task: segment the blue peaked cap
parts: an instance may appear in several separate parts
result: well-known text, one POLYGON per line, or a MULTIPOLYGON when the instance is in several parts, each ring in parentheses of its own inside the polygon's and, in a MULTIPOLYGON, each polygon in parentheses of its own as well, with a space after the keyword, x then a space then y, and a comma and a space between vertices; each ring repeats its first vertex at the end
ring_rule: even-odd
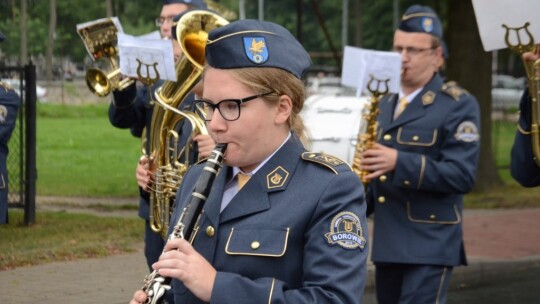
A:
POLYGON ((439 38, 443 49, 444 57, 448 59, 448 50, 445 42, 443 38, 443 30, 441 21, 435 11, 430 6, 414 5, 408 8, 402 17, 398 26, 398 29, 407 32, 427 33, 439 38))
POLYGON ((202 0, 163 0, 163 5, 174 4, 176 3, 189 5, 198 8, 207 8, 207 4, 202 0))
POLYGON ((270 67, 279 68, 289 72, 296 76, 297 78, 301 78, 304 73, 311 65, 311 60, 308 53, 304 48, 288 30, 281 26, 271 22, 248 19, 244 19, 229 23, 228 25, 210 31, 206 48, 206 61, 212 67, 222 69, 228 69, 250 67, 270 67))
POLYGON ((442 25, 440 20, 434 10, 427 6, 413 5, 407 9, 402 17, 398 26, 399 29, 406 32, 412 32, 427 33, 435 36, 442 39, 443 35, 442 25))

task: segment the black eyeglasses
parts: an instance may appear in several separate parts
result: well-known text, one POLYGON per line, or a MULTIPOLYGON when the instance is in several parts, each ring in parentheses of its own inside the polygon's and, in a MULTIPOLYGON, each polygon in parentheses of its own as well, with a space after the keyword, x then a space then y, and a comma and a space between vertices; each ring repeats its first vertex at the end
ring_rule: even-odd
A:
POLYGON ((173 20, 175 16, 176 15, 172 15, 172 16, 159 17, 155 19, 155 24, 157 27, 161 27, 164 23, 171 23, 172 25, 173 20))
POLYGON ((240 116, 241 108, 241 104, 258 98, 272 94, 272 92, 265 93, 259 94, 239 99, 226 99, 219 102, 215 104, 210 100, 206 99, 196 99, 194 102, 197 109, 202 112, 205 121, 211 121, 216 108, 217 108, 223 118, 228 121, 233 121, 237 120, 240 116))
POLYGON ((405 50, 406 54, 409 55, 414 56, 420 54, 420 53, 425 51, 432 50, 436 49, 436 47, 423 48, 409 47, 405 47, 407 48, 397 46, 393 48, 393 51, 400 54, 405 50))

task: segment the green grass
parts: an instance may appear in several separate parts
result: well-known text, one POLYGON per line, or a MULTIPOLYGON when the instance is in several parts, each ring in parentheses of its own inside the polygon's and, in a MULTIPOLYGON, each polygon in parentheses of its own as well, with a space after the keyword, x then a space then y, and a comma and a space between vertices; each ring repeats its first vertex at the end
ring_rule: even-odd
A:
POLYGON ((36 224, 29 227, 22 225, 24 213, 20 210, 10 210, 10 223, 6 225, 0 225, 1 240, 0 245, 0 271, 17 267, 36 265, 56 261, 65 261, 86 258, 107 256, 136 250, 143 241, 144 222, 137 218, 100 217, 87 214, 77 214, 61 212, 38 212, 36 224))
POLYGON ((97 105, 74 106, 51 104, 39 104, 37 123, 37 168, 38 172, 37 187, 37 194, 47 196, 110 196, 114 197, 137 196, 137 186, 134 173, 137 161, 141 154, 141 141, 130 134, 129 130, 115 128, 109 123, 106 104, 97 105))

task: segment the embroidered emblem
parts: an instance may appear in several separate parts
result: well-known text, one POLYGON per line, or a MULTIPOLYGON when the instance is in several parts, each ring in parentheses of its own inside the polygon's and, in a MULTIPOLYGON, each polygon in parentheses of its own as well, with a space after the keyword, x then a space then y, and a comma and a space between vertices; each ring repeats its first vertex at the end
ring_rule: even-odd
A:
POLYGON ((330 246, 338 245, 346 249, 354 249, 359 248, 362 252, 366 245, 366 240, 363 236, 363 232, 360 221, 357 215, 348 211, 337 214, 332 221, 330 227, 330 232, 325 234, 325 238, 330 246))
POLYGON ((472 122, 470 121, 464 121, 458 126, 457 131, 455 135, 455 137, 458 141, 469 142, 474 142, 478 141, 480 136, 479 135, 477 126, 472 122))
POLYGON ((287 180, 289 175, 289 174, 283 167, 279 166, 276 168, 271 172, 267 175, 267 185, 268 189, 278 188, 283 186, 287 180))
POLYGON ((266 46, 266 42, 264 37, 244 37, 243 40, 245 53, 250 60, 251 61, 257 64, 261 64, 267 61, 268 57, 268 50, 266 46))
POLYGON ((433 31, 433 19, 428 17, 424 17, 422 20, 422 26, 424 30, 424 31, 429 33, 433 31))
POLYGON ((436 95, 436 93, 432 91, 427 91, 422 97, 422 102, 424 106, 425 106, 429 105, 433 103, 436 95))
POLYGON ((6 120, 8 113, 8 111, 6 107, 2 105, 0 105, 0 123, 4 123, 6 120))

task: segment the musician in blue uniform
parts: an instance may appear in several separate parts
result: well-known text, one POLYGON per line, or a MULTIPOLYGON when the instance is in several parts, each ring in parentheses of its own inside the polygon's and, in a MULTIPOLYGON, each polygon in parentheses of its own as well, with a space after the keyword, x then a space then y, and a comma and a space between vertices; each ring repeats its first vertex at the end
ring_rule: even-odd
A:
POLYGON ((406 10, 394 35, 393 48, 402 58, 402 71, 400 93, 386 96, 380 102, 380 112, 378 119, 377 144, 362 154, 361 169, 372 172, 365 177, 371 180, 367 188, 367 200, 374 210, 372 259, 376 267, 376 291, 378 303, 445 303, 449 280, 454 266, 466 265, 462 226, 463 195, 471 190, 475 181, 479 151, 479 132, 480 118, 479 107, 475 98, 454 82, 444 83, 438 72, 443 61, 441 21, 430 7, 415 5, 406 10))
MULTIPOLYGON (((205 109, 208 129, 215 141, 228 144, 223 167, 214 181, 199 222, 200 228, 192 244, 183 239, 175 239, 167 242, 164 254, 154 266, 162 276, 172 277, 175 303, 340 303, 347 304, 360 303, 366 278, 367 243, 366 208, 362 184, 346 162, 329 155, 307 152, 302 142, 305 137, 305 131, 300 115, 305 97, 302 76, 312 63, 306 51, 286 29, 274 23, 252 20, 240 20, 210 32, 206 49, 207 66, 203 75, 204 86, 203 97, 195 102, 205 109)), ((177 222, 192 193, 203 166, 200 164, 192 167, 185 176, 178 192, 171 227, 177 222)), ((134 294, 131 304, 144 302, 147 296, 142 290, 134 294)))
MULTIPOLYGON (((143 130, 146 130, 146 153, 150 152, 149 144, 151 143, 150 135, 151 131, 151 124, 153 109, 154 91, 162 85, 165 81, 160 80, 153 85, 150 93, 145 85, 138 86, 134 83, 123 90, 114 90, 113 97, 109 110, 109 119, 112 125, 119 128, 128 128, 133 136, 140 137, 143 135, 143 130)), ((139 189, 140 196, 139 209, 139 216, 145 220, 145 254, 149 268, 158 258, 162 251, 164 244, 162 237, 158 233, 154 233, 151 229, 149 219, 149 194, 146 189, 140 186, 139 189)), ((172 39, 172 30, 174 17, 192 8, 206 8, 206 4, 201 0, 183 1, 185 0, 163 0, 163 5, 160 13, 160 17, 156 19, 156 25, 160 27, 160 33, 163 39, 172 39)), ((148 157, 141 157, 136 170, 137 180, 140 185, 146 185, 151 177, 148 171, 148 157)), ((174 56, 176 60, 181 55, 181 50, 177 42, 173 41, 174 56)), ((182 110, 191 110, 193 97, 188 97, 186 101, 182 106, 182 110)), ((198 150, 195 147, 191 159, 197 159, 198 150)), ((209 140, 209 137, 204 137, 200 140, 209 140)))
MULTIPOLYGON (((540 185, 540 167, 535 160, 533 152, 532 136, 539 136, 539 134, 532 134, 531 131, 532 119, 531 110, 531 93, 529 89, 525 90, 520 102, 520 112, 518 124, 513 146, 511 152, 511 176, 524 187, 534 187, 540 185)), ((540 59, 540 45, 536 45, 536 52, 528 52, 523 54, 524 60, 534 62, 540 59)), ((536 94, 539 92, 533 92, 532 94, 536 94)))
MULTIPOLYGON (((0 81, 0 224, 4 224, 8 223, 8 172, 7 167, 8 147, 8 143, 15 127, 18 114, 18 110, 20 106, 20 99, 14 89, 7 84, 0 81)), ((0 31, 0 42, 2 42, 5 38, 4 34, 0 31)))

